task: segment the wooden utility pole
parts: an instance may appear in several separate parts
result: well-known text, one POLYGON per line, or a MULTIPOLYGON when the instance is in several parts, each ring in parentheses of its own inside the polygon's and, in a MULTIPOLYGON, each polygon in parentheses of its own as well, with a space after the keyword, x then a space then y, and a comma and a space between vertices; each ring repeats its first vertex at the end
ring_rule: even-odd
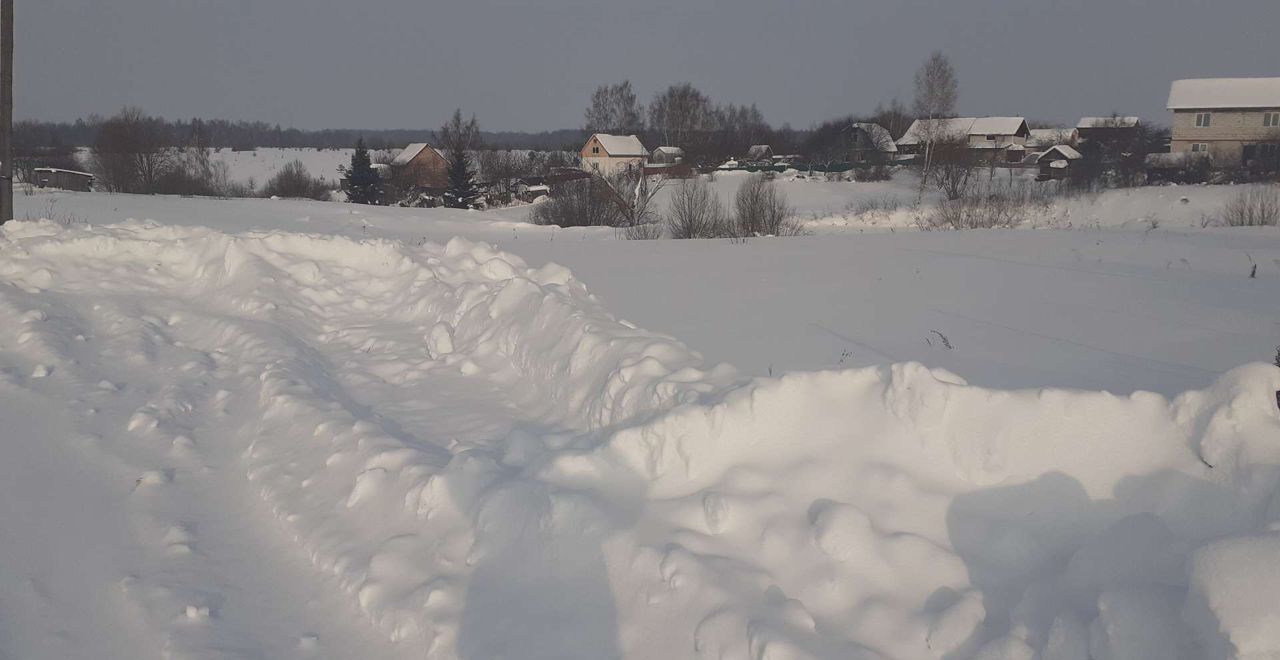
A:
POLYGON ((14 0, 0 0, 0 225, 13 218, 13 171, 12 124, 13 102, 14 0))

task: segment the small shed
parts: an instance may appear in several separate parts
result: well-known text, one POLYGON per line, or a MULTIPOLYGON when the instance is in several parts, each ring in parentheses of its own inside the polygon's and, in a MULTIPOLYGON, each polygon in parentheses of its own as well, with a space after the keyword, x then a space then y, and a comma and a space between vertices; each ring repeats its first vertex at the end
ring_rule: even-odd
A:
POLYGON ((1073 147, 1066 145, 1057 145, 1045 151, 1037 160, 1039 167, 1039 174, 1038 179, 1043 180, 1068 178, 1074 163, 1083 159, 1083 155, 1073 147))
POLYGON ((65 190, 87 192, 91 190, 94 179, 92 174, 78 171, 55 168, 34 168, 35 183, 41 188, 55 188, 65 190))

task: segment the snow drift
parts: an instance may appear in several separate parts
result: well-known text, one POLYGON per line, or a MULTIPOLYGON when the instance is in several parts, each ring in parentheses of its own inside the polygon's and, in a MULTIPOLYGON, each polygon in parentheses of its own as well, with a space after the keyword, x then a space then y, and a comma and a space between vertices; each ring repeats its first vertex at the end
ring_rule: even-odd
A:
MULTIPOLYGON (((210 230, 135 224, 68 230, 47 222, 7 224, 0 234, 0 312, 0 392, 93 401, 94 414, 81 423, 105 449, 149 468, 138 476, 137 489, 165 492, 171 501, 208 500, 186 477, 199 464, 228 489, 249 489, 318 580, 333 587, 383 635, 420 657, 499 658, 1188 658, 1266 657, 1280 652, 1269 567, 1280 559, 1274 533, 1280 529, 1280 370, 1265 364, 1241 366, 1209 388, 1176 397, 1054 390, 1000 391, 969 386, 957 375, 912 364, 741 381, 729 367, 709 367, 682 343, 614 319, 563 267, 530 268, 516 256, 458 238, 442 246, 264 232, 232 236, 210 230)), ((196 656, 222 648, 236 622, 201 587, 200 571, 168 558, 130 576, 125 589, 169 647, 196 656)), ((268 550, 271 525, 249 526, 237 542, 268 550)), ((189 544, 184 526, 166 531, 167 546, 189 544)))

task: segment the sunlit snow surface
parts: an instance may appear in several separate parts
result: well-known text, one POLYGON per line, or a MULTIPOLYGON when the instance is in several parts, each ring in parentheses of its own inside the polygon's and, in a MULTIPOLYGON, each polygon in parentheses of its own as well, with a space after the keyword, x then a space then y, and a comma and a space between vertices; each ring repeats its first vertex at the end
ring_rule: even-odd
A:
MULTIPOLYGON (((18 658, 1095 658, 1264 658, 1280 652, 1274 566, 1280 559, 1280 370, 1269 364, 1280 336, 1280 236, 1275 230, 1200 230, 1199 213, 1215 210, 1231 191, 1196 187, 1113 193, 1054 211, 1109 218, 1061 229, 928 233, 812 221, 810 237, 746 241, 616 241, 612 231, 529 227, 518 208, 483 214, 263 200, 224 201, 60 193, 18 196, 18 215, 52 215, 56 221, 8 223, 0 239, 0 656, 18 658)), ((788 195, 821 195, 911 194, 910 185, 790 182, 788 195)))

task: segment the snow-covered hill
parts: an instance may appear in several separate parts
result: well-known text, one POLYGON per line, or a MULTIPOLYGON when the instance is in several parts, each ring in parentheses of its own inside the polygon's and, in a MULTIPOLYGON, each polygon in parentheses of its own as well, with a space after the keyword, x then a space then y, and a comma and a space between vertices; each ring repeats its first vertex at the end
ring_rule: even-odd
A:
POLYGON ((1280 557, 1280 370, 1264 362, 1280 325, 1280 264, 1275 231, 1026 231, 822 236, 746 242, 615 242, 611 232, 527 227, 497 214, 356 208, 338 204, 58 195, 53 221, 8 223, 0 235, 0 377, 0 654, 17 658, 884 658, 1252 658, 1280 652, 1272 566, 1280 557), (815 324, 849 353, 815 359, 815 324), (1095 383, 1124 393, 1027 386, 1095 383))

